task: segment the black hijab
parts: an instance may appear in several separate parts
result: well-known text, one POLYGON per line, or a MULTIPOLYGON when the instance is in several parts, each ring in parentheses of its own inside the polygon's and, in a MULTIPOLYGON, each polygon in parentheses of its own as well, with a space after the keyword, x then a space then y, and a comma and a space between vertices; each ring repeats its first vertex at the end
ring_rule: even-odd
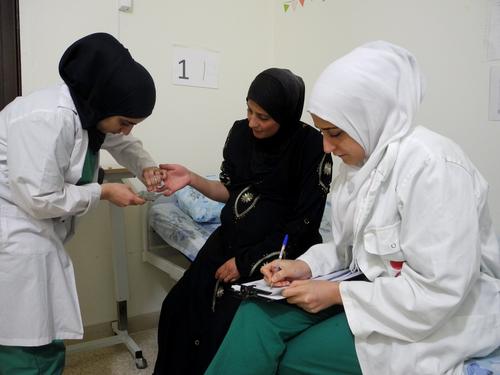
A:
POLYGON ((145 68, 134 60, 127 49, 111 35, 104 33, 94 33, 76 41, 64 52, 59 64, 59 73, 68 87, 81 121, 82 127, 88 131, 89 137, 89 147, 94 153, 99 150, 106 135, 97 129, 98 122, 105 118, 117 115, 135 118, 144 118, 151 114, 155 104, 156 94, 154 83, 151 76, 145 68))
POLYGON ((252 100, 268 113, 280 126, 278 132, 271 137, 263 139, 254 138, 254 151, 252 156, 251 165, 253 172, 259 175, 263 175, 270 171, 279 159, 282 153, 288 144, 288 142, 297 129, 301 126, 301 118, 304 102, 305 90, 305 86, 301 77, 296 75, 287 69, 275 68, 269 68, 258 74, 251 84, 247 96, 246 100, 252 100))
POLYGON ((251 84, 247 96, 247 100, 252 100, 265 110, 280 126, 279 132, 288 132, 299 125, 304 103, 305 87, 302 78, 296 75, 287 69, 274 68, 270 68, 258 74, 251 84))

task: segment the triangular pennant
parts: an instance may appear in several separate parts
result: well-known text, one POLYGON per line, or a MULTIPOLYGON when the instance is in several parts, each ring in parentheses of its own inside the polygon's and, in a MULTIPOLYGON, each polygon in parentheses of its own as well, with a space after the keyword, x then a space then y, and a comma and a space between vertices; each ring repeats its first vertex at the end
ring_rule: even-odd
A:
POLYGON ((292 8, 295 12, 297 5, 297 0, 293 0, 291 4, 292 6, 292 8))
POLYGON ((288 12, 287 11, 289 8, 289 4, 285 4, 283 5, 284 7, 284 12, 288 12))
POLYGON ((302 7, 303 5, 304 7, 304 0, 299 0, 299 1, 302 7))

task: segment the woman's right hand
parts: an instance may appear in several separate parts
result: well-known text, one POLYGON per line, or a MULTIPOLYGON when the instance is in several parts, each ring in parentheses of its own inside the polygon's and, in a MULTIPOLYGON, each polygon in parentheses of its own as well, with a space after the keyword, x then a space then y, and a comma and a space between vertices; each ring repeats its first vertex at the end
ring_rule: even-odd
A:
POLYGON ((191 184, 192 176, 191 171, 185 167, 181 165, 175 164, 160 164, 159 166, 161 169, 166 171, 167 176, 164 180, 165 187, 164 191, 164 195, 169 196, 173 194, 186 186, 191 184))
POLYGON ((267 283, 276 287, 282 287, 290 285, 291 281, 296 280, 303 280, 311 278, 312 274, 310 268, 306 262, 299 260, 281 260, 277 259, 261 267, 261 272, 263 275, 264 279, 267 283))
POLYGON ((140 197, 136 194, 134 192, 130 186, 120 183, 105 183, 101 185, 101 200, 107 200, 116 205, 120 207, 125 207, 131 205, 141 205, 145 203, 145 200, 140 197))

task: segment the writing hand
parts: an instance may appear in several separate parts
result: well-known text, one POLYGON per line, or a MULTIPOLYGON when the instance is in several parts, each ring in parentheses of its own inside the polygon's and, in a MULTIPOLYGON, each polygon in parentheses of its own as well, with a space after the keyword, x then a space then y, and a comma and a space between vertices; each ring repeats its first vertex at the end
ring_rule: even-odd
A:
POLYGON ((263 275, 264 279, 267 283, 277 287, 282 287, 290 285, 290 282, 294 280, 303 280, 311 277, 311 271, 308 265, 304 261, 298 260, 275 260, 261 267, 261 272, 263 275))

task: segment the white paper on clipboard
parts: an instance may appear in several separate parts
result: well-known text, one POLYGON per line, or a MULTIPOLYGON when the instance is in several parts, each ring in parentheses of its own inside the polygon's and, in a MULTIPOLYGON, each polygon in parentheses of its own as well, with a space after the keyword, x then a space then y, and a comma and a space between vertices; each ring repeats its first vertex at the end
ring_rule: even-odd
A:
MULTIPOLYGON (((257 296, 265 299, 274 300, 281 300, 285 298, 281 294, 286 287, 272 287, 265 282, 263 278, 259 280, 241 284, 247 286, 252 286, 259 290, 267 292, 272 294, 261 294, 257 293, 257 296)), ((362 274, 361 271, 352 271, 348 269, 343 269, 329 274, 320 276, 313 278, 314 280, 342 281, 346 280, 351 279, 362 274)), ((236 292, 240 292, 242 286, 235 284, 230 287, 236 292)))

